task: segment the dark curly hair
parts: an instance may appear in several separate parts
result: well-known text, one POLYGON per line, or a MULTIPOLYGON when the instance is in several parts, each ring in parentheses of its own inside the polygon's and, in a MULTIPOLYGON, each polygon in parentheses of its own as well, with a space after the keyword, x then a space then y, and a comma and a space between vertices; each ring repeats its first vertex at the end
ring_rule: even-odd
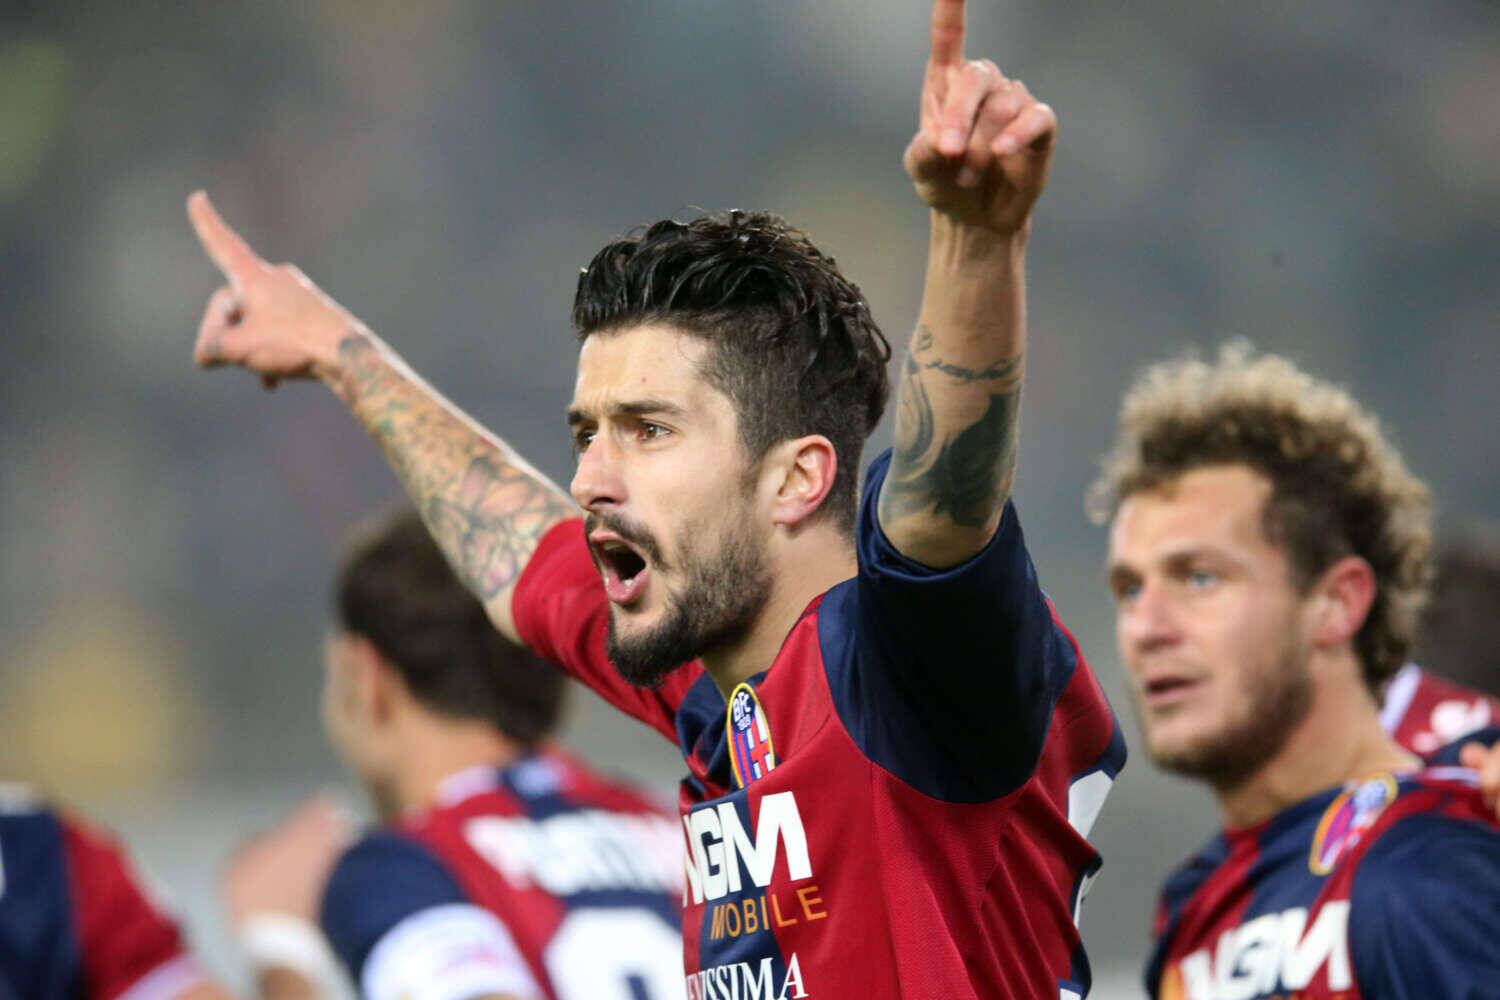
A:
POLYGON ((443 716, 488 722, 503 734, 529 747, 555 729, 564 703, 564 678, 559 670, 497 632, 481 604, 456 577, 414 509, 402 509, 356 539, 347 552, 338 575, 335 599, 338 622, 344 630, 367 638, 393 666, 419 704, 443 716))
POLYGON ((1232 342, 1210 364, 1190 356, 1149 367, 1124 396, 1118 438, 1089 494, 1089 513, 1098 524, 1111 520, 1130 495, 1162 489, 1188 471, 1209 466, 1243 464, 1267 478, 1273 488, 1262 517, 1267 538, 1287 552, 1295 586, 1305 591, 1337 560, 1351 553, 1365 559, 1373 569, 1377 585, 1375 600, 1354 642, 1368 686, 1377 692, 1409 656, 1431 583, 1430 499, 1425 485, 1408 471, 1398 451, 1383 437, 1376 420, 1345 391, 1306 373, 1276 354, 1257 357, 1244 342, 1232 342))
POLYGON ((838 460, 834 484, 824 505, 844 531, 852 532, 856 511, 860 453, 887 403, 890 345, 873 320, 860 290, 802 233, 775 215, 735 210, 686 222, 662 221, 606 245, 580 274, 572 317, 580 340, 646 323, 667 323, 705 340, 710 347, 702 375, 729 398, 737 411, 739 440, 753 463, 778 442, 808 434, 822 434, 833 444, 838 460))

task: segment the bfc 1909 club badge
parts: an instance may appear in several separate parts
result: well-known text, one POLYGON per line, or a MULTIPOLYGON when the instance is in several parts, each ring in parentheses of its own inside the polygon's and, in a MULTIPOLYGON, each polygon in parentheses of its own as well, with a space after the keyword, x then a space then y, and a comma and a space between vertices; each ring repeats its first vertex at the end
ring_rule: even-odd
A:
POLYGON ((732 692, 728 701, 726 730, 732 770, 738 787, 744 787, 757 778, 762 777, 777 765, 766 715, 753 688, 748 683, 741 683, 732 692))
POLYGON ((1339 796, 1328 806, 1315 831, 1309 858, 1309 867, 1312 873, 1320 876, 1329 874, 1340 859, 1352 849, 1384 810, 1398 795, 1398 784, 1392 775, 1380 773, 1349 782, 1339 796))

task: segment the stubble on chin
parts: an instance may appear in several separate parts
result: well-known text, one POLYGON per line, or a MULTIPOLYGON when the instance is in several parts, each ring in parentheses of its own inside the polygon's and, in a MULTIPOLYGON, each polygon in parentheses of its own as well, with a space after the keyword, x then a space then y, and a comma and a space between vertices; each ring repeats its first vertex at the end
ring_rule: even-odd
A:
POLYGON ((657 687, 679 666, 737 642, 751 630, 771 596, 771 580, 762 554, 750 536, 731 532, 711 557, 697 558, 689 538, 679 539, 677 547, 682 556, 678 563, 686 578, 681 590, 667 592, 659 621, 628 636, 622 633, 615 613, 611 612, 606 637, 606 654, 622 678, 632 685, 648 689, 657 687))
POLYGON ((1257 674, 1239 690, 1231 719, 1215 731, 1166 747, 1151 738, 1151 726, 1142 718, 1142 727, 1147 735, 1147 752, 1159 767, 1184 776, 1206 781, 1221 792, 1241 786, 1271 760, 1311 709, 1312 681, 1305 663, 1288 654, 1276 670, 1257 674))

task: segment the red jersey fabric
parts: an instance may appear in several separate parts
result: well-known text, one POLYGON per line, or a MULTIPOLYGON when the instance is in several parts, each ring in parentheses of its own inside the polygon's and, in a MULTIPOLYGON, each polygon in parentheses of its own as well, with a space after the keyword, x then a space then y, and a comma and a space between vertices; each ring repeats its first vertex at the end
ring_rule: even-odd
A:
POLYGON ((1461 686, 1422 669, 1416 663, 1407 663, 1387 686, 1381 718, 1383 728, 1403 747, 1423 757, 1431 757, 1445 747, 1481 730, 1500 726, 1500 701, 1484 692, 1461 686))
POLYGON ((409 918, 453 904, 474 904, 496 917, 515 944, 537 984, 554 1000, 608 1000, 613 997, 669 1000, 681 946, 677 928, 682 868, 675 818, 634 788, 596 773, 555 747, 503 768, 478 768, 450 777, 432 808, 365 837, 345 853, 332 873, 322 901, 320 923, 356 983, 362 983, 366 962, 385 936, 409 918))
POLYGON ((178 927, 144 887, 124 851, 110 836, 67 814, 43 806, 12 786, 0 795, 0 1000, 77 1000, 169 1000, 203 981, 201 970, 186 953, 178 927))
POLYGON ((888 454, 871 465, 857 531, 859 573, 811 602, 766 671, 751 679, 754 701, 739 705, 757 738, 768 728, 774 766, 740 788, 732 778, 725 701, 700 664, 685 664, 652 691, 621 680, 603 652, 609 609, 578 520, 557 526, 543 540, 516 588, 512 611, 523 640, 614 704, 678 743, 689 767, 679 794, 686 848, 683 928, 687 996, 692 1000, 887 997, 1083 997, 1090 977, 1075 923, 1078 904, 1101 859, 1084 837, 1124 759, 1124 738, 1094 676, 1040 590, 1013 507, 984 551, 960 567, 936 572, 903 558, 881 533, 872 508, 888 464, 888 454))

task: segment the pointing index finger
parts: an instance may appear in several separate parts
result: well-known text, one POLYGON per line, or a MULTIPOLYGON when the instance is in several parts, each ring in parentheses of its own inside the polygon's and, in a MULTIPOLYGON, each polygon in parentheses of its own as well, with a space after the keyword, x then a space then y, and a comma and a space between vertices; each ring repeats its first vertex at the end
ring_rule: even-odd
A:
POLYGON ((200 190, 190 195, 187 205, 188 216, 203 247, 216 266, 236 285, 241 278, 266 269, 267 265, 239 235, 223 221, 204 192, 200 190))
POLYGON ((936 66, 956 66, 962 62, 965 25, 965 0, 934 0, 931 22, 929 64, 936 66))

